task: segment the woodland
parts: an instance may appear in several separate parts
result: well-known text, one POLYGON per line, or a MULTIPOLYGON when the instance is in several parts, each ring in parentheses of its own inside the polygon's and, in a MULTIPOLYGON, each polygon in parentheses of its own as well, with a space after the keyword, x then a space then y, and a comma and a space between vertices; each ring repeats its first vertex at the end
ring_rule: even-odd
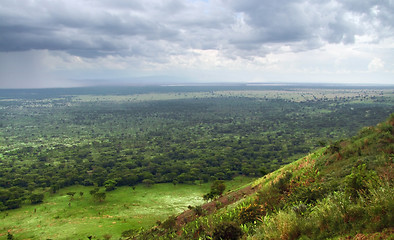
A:
POLYGON ((53 194, 60 188, 78 184, 88 186, 95 185, 99 187, 105 186, 108 191, 120 186, 142 183, 193 183, 197 181, 207 182, 214 179, 228 180, 238 175, 258 177, 272 171, 317 147, 356 133, 361 127, 375 124, 384 119, 393 111, 392 92, 386 93, 387 97, 379 90, 363 93, 362 89, 356 90, 357 94, 347 89, 338 90, 338 95, 330 99, 324 96, 333 92, 322 89, 309 90, 313 97, 309 100, 285 99, 276 96, 275 91, 286 90, 299 98, 305 95, 302 90, 293 89, 225 88, 184 88, 158 87, 154 88, 129 88, 120 93, 115 89, 96 88, 56 90, 2 90, 0 105, 1 148, 0 163, 0 205, 1 209, 18 208, 35 190, 49 188, 53 194), (170 93, 183 94, 185 98, 173 99, 143 100, 117 99, 115 97, 151 94, 170 95, 170 93), (261 97, 248 97, 244 92, 260 90, 261 97), (200 95, 205 92, 212 93, 212 97, 200 95), (225 95, 223 91, 232 91, 233 95, 225 95), (80 96, 92 97, 85 101, 80 96), (112 93, 118 93, 111 100, 112 93))
MULTIPOLYGON (((163 183, 196 185, 210 183, 216 180, 229 181, 239 176, 258 178, 274 171, 321 147, 332 146, 336 142, 354 135, 363 127, 374 125, 386 119, 394 110, 394 92, 392 88, 368 87, 292 86, 218 86, 202 87, 163 86, 157 87, 46 89, 0 90, 0 211, 7 211, 27 205, 42 204, 48 194, 55 194, 62 189, 77 185, 95 187, 90 193, 98 202, 105 201, 105 194, 123 186, 150 186, 163 183)), ((78 196, 78 192, 67 192, 70 197, 78 196)))

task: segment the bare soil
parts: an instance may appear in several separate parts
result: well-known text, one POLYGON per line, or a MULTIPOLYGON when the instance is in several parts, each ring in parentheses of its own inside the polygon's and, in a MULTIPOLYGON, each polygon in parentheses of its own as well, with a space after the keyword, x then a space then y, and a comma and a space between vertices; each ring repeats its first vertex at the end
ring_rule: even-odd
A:
MULTIPOLYGON (((225 207, 231 204, 240 200, 241 199, 251 195, 260 189, 262 187, 259 185, 253 187, 249 186, 246 187, 238 190, 237 191, 233 191, 221 196, 213 201, 203 204, 202 207, 204 210, 206 215, 212 214, 213 213, 217 210, 221 208, 225 207)), ((177 227, 180 227, 185 224, 194 220, 198 217, 193 210, 188 210, 178 215, 176 223, 177 227)))

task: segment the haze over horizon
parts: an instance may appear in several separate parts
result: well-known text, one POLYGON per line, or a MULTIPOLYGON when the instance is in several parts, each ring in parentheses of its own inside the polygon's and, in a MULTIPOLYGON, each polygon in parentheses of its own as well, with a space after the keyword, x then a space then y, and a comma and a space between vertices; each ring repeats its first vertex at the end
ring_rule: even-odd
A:
POLYGON ((249 0, 245 1, 227 0, 148 0, 144 1, 96 0, 3 0, 0 4, 0 88, 40 88, 106 85, 126 85, 156 83, 187 83, 239 82, 243 83, 264 82, 285 82, 381 84, 394 84, 394 2, 390 0, 353 0, 309 1, 305 0, 287 1, 249 0))

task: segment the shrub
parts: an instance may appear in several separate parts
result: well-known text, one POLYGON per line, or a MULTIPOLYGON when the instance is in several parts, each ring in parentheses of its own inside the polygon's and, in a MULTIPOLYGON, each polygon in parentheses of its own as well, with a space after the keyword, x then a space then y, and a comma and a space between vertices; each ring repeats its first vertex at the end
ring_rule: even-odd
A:
POLYGON ((289 186, 289 182, 292 177, 292 173, 290 172, 286 172, 282 177, 278 179, 278 181, 272 184, 273 187, 278 189, 280 193, 283 193, 287 191, 289 186))
POLYGON ((343 216, 347 211, 349 207, 350 203, 344 194, 340 193, 335 193, 329 196, 321 201, 320 200, 312 210, 311 215, 312 220, 310 222, 317 227, 318 232, 325 233, 336 232, 340 231, 343 226, 344 228, 344 221, 343 216))
POLYGON ((95 201, 102 202, 104 201, 106 197, 106 193, 102 192, 98 192, 93 195, 95 201))
POLYGON ((265 213, 261 205, 260 205, 255 202, 242 207, 241 208, 239 214, 239 216, 240 222, 244 224, 244 223, 253 222, 255 221, 265 213))
POLYGON ((281 210, 273 216, 269 217, 268 216, 264 217, 263 221, 264 223, 262 227, 258 232, 258 237, 266 239, 279 239, 284 240, 297 239, 301 234, 300 226, 299 228, 300 223, 299 219, 294 211, 288 211, 281 210))
POLYGON ((89 191, 89 194, 93 196, 98 192, 99 192, 100 189, 97 187, 89 191))
POLYGON ((367 227, 370 231, 374 232, 383 230, 385 228, 392 227, 394 220, 394 188, 387 183, 375 189, 370 190, 370 194, 364 202, 366 202, 368 206, 366 209, 367 213, 365 215, 369 216, 368 226, 367 227))
POLYGON ((108 180, 104 182, 105 191, 112 191, 116 189, 116 187, 117 181, 112 179, 108 180))
POLYGON ((34 193, 30 195, 30 200, 32 204, 37 204, 42 203, 44 198, 44 194, 40 193, 42 194, 36 194, 34 193))
POLYGON ((216 197, 221 196, 224 191, 226 187, 224 183, 224 181, 220 180, 215 180, 211 186, 211 191, 203 196, 203 199, 207 201, 212 200, 216 197))
POLYGON ((73 200, 74 198, 74 194, 75 196, 76 192, 67 192, 66 194, 70 196, 70 200, 73 200))
POLYGON ((167 230, 174 228, 176 224, 177 217, 175 216, 170 216, 168 219, 161 223, 163 224, 159 225, 164 229, 168 229, 167 230))
POLYGON ((353 167, 352 172, 350 175, 346 176, 345 183, 345 187, 346 193, 350 196, 352 200, 354 200, 358 198, 359 194, 367 194, 369 186, 372 187, 371 185, 376 185, 377 180, 377 176, 376 172, 372 171, 368 171, 365 164, 363 164, 356 167, 353 167))
POLYGON ((110 240, 112 237, 112 235, 108 234, 104 234, 103 237, 105 240, 110 240))
POLYGON ((243 234, 243 232, 239 225, 233 222, 223 222, 225 223, 221 223, 215 227, 213 234, 213 240, 237 240, 241 238, 243 234))
POLYGON ((201 205, 197 205, 199 206, 194 206, 196 207, 192 208, 194 212, 197 216, 200 216, 204 214, 204 210, 201 205))
POLYGON ((264 210, 268 212, 272 212, 276 209, 281 209, 284 205, 284 200, 283 202, 284 196, 280 193, 278 189, 273 187, 274 186, 269 186, 268 188, 263 191, 258 192, 257 199, 256 201, 263 206, 264 210))

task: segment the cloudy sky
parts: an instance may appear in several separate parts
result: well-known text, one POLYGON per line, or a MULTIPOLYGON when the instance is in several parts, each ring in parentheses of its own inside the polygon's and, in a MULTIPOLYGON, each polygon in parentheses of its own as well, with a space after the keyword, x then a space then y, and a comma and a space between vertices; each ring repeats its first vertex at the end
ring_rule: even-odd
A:
POLYGON ((0 0, 0 88, 62 87, 101 84, 138 84, 155 81, 183 82, 309 82, 394 84, 394 0, 198 0, 4 0, 0 0))

